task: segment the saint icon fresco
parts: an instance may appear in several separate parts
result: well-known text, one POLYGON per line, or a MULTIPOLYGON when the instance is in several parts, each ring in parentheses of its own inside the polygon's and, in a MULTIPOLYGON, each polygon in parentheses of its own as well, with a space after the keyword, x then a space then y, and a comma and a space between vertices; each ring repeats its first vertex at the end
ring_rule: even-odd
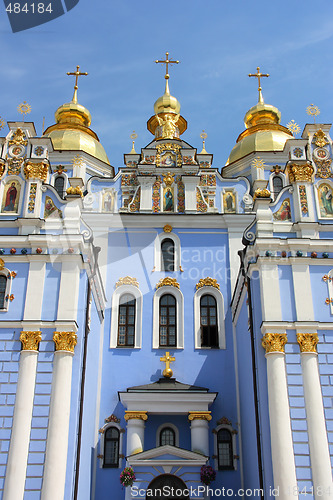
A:
POLYGON ((17 212, 18 210, 18 206, 20 187, 19 183, 15 181, 9 181, 6 185, 4 189, 3 199, 2 206, 2 212, 17 212))
POLYGON ((224 213, 235 213, 236 211, 235 195, 233 191, 228 191, 223 194, 223 205, 224 213))
POLYGON ((277 212, 273 214, 274 219, 277 220, 284 221, 291 220, 291 211, 290 202, 289 198, 285 200, 284 200, 280 208, 277 212))
POLYGON ((164 211, 173 211, 174 209, 173 198, 173 194, 171 188, 166 188, 164 194, 164 211))
POLYGON ((332 217, 333 215, 333 210, 332 201, 333 195, 331 186, 327 184, 321 184, 318 189, 319 199, 320 213, 322 217, 332 217))

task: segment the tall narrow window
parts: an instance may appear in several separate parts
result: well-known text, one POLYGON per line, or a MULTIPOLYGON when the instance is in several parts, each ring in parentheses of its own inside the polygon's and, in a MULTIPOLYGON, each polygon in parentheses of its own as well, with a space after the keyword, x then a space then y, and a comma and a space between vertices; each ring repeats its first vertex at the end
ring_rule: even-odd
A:
POLYGON ((162 270, 170 272, 175 270, 174 260, 175 252, 175 246, 174 241, 168 238, 164 239, 161 245, 162 257, 162 270))
POLYGON ((131 347, 134 346, 135 328, 135 298, 130 294, 125 294, 120 297, 119 305, 118 324, 118 339, 117 346, 127 346, 131 347))
POLYGON ((58 194, 62 199, 64 195, 64 184, 65 180, 63 176, 57 176, 54 183, 54 186, 58 194))
POLYGON ((160 347, 165 346, 176 347, 176 300, 174 296, 170 294, 165 294, 160 299, 159 330, 159 341, 160 347))
POLYGON ((111 468, 112 467, 119 467, 119 430, 114 427, 110 427, 105 431, 104 438, 104 461, 103 466, 111 468))
POLYGON ((273 191, 274 199, 275 199, 283 188, 283 181, 281 177, 277 175, 273 177, 273 191))
POLYGON ((0 309, 5 309, 5 298, 7 282, 7 278, 5 276, 1 275, 0 276, 0 309))
POLYGON ((217 306, 216 299, 211 295, 202 295, 200 302, 200 316, 201 338, 201 347, 211 347, 218 348, 218 338, 217 315, 217 306))
POLYGON ((230 432, 226 429, 220 429, 217 434, 218 461, 218 469, 233 469, 233 455, 232 440, 232 436, 230 432))
POLYGON ((170 427, 164 427, 160 433, 160 446, 166 445, 170 445, 175 446, 175 431, 170 427))

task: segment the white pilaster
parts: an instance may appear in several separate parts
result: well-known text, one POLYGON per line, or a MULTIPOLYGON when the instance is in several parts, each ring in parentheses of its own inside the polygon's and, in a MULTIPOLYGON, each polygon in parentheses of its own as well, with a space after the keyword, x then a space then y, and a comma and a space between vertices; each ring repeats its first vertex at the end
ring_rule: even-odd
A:
POLYGON ((142 452, 144 449, 144 436, 145 422, 147 419, 147 412, 137 411, 126 411, 125 416, 126 421, 127 419, 127 446, 126 455, 128 456, 142 452))
POLYGON ((281 305, 279 281, 278 265, 274 264, 262 264, 260 268, 260 280, 262 312, 263 321, 281 321, 282 319, 281 305))
POLYGON ((312 296, 309 266, 302 264, 293 264, 292 267, 293 282, 294 290, 294 294, 296 309, 297 321, 314 321, 313 301, 312 296))
POLYGON ((141 176, 137 178, 141 187, 140 204, 140 212, 152 212, 152 188, 154 181, 155 183, 156 177, 154 176, 141 176))
POLYGON ((206 456, 209 456, 209 427, 208 422, 211 418, 210 412, 189 412, 189 419, 191 422, 191 450, 195 452, 200 453, 206 456))
POLYGON ((71 256, 68 261, 64 261, 62 264, 61 280, 60 285, 58 307, 58 320, 76 320, 77 318, 78 300, 79 292, 80 270, 79 263, 75 256, 71 256))
POLYGON ((263 338, 263 346, 266 350, 268 391, 272 457, 274 484, 274 488, 279 488, 279 499, 290 500, 290 497, 297 498, 299 497, 293 493, 297 490, 297 484, 291 427, 285 363, 284 346, 287 341, 287 335, 283 334, 267 333, 263 338))
POLYGON ((45 277, 45 262, 41 261, 30 261, 29 272, 27 287, 25 304, 24 313, 24 320, 39 320, 41 317, 43 298, 44 287, 45 277))
POLYGON ((197 207, 197 187, 200 181, 200 178, 196 176, 192 176, 182 176, 182 180, 184 184, 185 192, 185 213, 196 213, 197 207))

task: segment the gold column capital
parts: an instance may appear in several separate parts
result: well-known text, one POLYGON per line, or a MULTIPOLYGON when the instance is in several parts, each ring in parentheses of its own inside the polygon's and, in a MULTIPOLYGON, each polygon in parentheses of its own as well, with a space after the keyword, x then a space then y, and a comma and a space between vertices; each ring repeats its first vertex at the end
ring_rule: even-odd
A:
POLYGON ((212 411, 189 411, 189 415, 188 417, 189 421, 198 420, 204 420, 209 421, 212 419, 211 412, 212 411))
POLYGON ((126 421, 133 419, 137 419, 145 421, 148 419, 147 411, 125 411, 125 417, 124 417, 126 421))
POLYGON ((317 333, 297 333, 297 341, 300 347, 301 354, 302 353, 317 353, 317 345, 319 340, 318 335, 317 333))
POLYGON ((22 344, 22 350, 38 351, 39 346, 39 342, 40 342, 42 338, 41 335, 41 331, 21 331, 20 338, 20 340, 22 344))
POLYGON ((77 342, 77 335, 73 332, 59 332, 55 331, 53 336, 53 340, 55 343, 55 350, 58 351, 67 351, 73 353, 74 353, 74 347, 76 346, 77 342))
POLYGON ((262 343, 262 347, 266 350, 266 354, 277 352, 284 353, 284 347, 287 342, 287 334, 285 333, 282 334, 278 333, 267 333, 263 336, 262 343))

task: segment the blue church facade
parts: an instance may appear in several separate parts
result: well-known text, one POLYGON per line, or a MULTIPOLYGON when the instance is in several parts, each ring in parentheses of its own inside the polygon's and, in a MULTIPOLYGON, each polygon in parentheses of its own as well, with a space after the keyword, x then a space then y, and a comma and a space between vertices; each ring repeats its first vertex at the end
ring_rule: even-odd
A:
POLYGON ((154 113, 146 124, 154 139, 137 154, 134 145, 116 174, 95 132, 90 127, 91 113, 77 101, 77 80, 72 101, 57 108, 54 123, 38 138, 31 122, 8 122, 9 133, 0 139, 0 384, 0 432, 1 438, 0 495, 3 500, 28 500, 168 498, 211 498, 225 496, 333 498, 331 459, 333 442, 333 350, 332 321, 333 305, 332 222, 333 218, 332 147, 328 124, 307 124, 300 139, 280 123, 280 111, 263 100, 260 84, 258 103, 245 114, 245 127, 222 170, 213 167, 213 157, 203 146, 200 152, 180 138, 188 126, 177 99, 170 94, 168 72, 164 94, 155 102, 154 113), (123 487, 119 477, 125 467, 131 467, 136 475, 132 486, 123 487), (201 476, 204 466, 210 466, 217 476, 206 488, 201 476))

